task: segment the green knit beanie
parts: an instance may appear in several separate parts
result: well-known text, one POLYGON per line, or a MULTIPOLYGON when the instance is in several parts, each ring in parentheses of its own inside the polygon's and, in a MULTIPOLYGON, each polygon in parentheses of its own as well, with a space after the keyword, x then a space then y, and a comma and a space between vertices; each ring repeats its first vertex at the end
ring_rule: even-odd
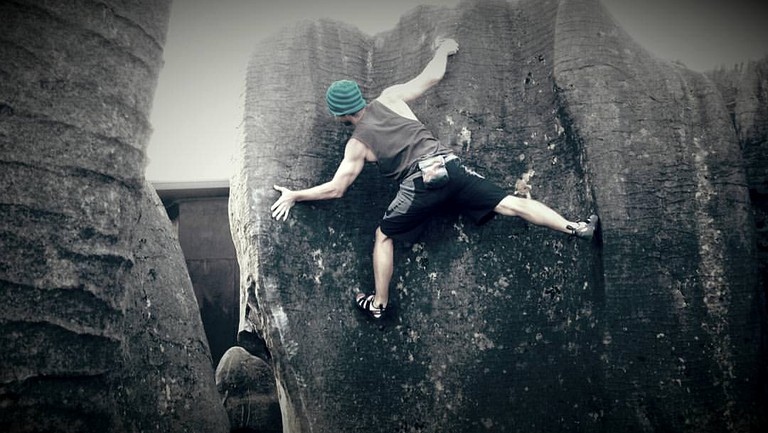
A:
POLYGON ((362 96, 361 92, 357 83, 350 80, 342 80, 334 82, 330 85, 326 93, 326 100, 330 113, 336 116, 342 116, 356 113, 365 107, 366 103, 362 96))

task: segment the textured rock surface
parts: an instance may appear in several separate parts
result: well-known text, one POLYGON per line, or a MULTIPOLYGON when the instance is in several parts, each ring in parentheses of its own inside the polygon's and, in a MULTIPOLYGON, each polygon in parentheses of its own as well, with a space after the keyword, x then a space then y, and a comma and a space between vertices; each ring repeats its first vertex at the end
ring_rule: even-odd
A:
POLYGON ((574 2, 561 5, 557 28, 555 70, 558 86, 563 89, 566 109, 585 147, 585 158, 605 227, 603 252, 606 338, 611 339, 604 352, 605 384, 609 401, 618 399, 612 414, 617 422, 633 421, 659 429, 683 430, 694 424, 699 431, 747 431, 754 426, 759 341, 760 309, 754 231, 744 166, 737 136, 720 92, 709 79, 678 66, 652 60, 613 25, 607 25, 599 9, 574 2), (662 406, 667 404, 676 402, 674 411, 662 406), (592 33, 584 35, 584 27, 589 27, 592 33))
POLYGON ((751 200, 755 216, 755 222, 758 233, 758 256, 761 267, 762 280, 768 282, 768 57, 758 62, 751 62, 729 70, 722 69, 709 74, 720 90, 732 119, 742 148, 751 200))
POLYGON ((651 57, 618 29, 595 0, 565 1, 468 1, 453 9, 422 7, 403 17, 395 30, 370 37, 345 24, 326 21, 302 23, 257 46, 248 71, 241 163, 233 180, 230 213, 243 281, 241 334, 259 334, 270 353, 281 400, 285 431, 457 432, 462 431, 758 431, 758 408, 763 404, 760 329, 765 313, 760 303, 754 229, 739 140, 720 92, 708 77, 651 57), (332 121, 322 101, 326 86, 338 78, 356 78, 369 99, 387 86, 414 77, 432 56, 431 42, 439 35, 454 37, 461 46, 442 82, 413 105, 414 112, 470 165, 509 190, 527 173, 532 195, 575 219, 596 210, 603 218, 603 234, 594 244, 571 242, 561 235, 511 219, 498 219, 479 229, 454 216, 439 217, 416 245, 397 247, 392 296, 394 314, 380 326, 361 317, 352 306, 355 289, 372 290, 371 251, 374 228, 397 187, 379 178, 374 166, 368 166, 341 201, 296 205, 287 224, 270 220, 269 207, 277 197, 273 183, 301 189, 332 177, 350 131, 332 121))
POLYGON ((0 2, 0 150, 0 348, 0 430, 4 432, 194 432, 228 432, 226 415, 216 392, 210 358, 192 288, 175 234, 154 191, 144 182, 145 148, 150 131, 147 119, 158 74, 169 12, 169 2, 0 2))
POLYGON ((271 366, 260 358, 253 356, 242 347, 232 347, 224 355, 216 370, 216 383, 218 391, 222 397, 224 406, 229 416, 232 431, 243 430, 254 431, 266 433, 282 431, 281 424, 281 415, 273 373, 271 366))

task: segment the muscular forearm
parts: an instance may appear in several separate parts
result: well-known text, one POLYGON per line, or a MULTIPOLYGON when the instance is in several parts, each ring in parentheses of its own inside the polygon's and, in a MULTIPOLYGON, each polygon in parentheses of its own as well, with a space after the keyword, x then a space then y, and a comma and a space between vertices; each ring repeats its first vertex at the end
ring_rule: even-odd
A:
POLYGON ((332 182, 328 182, 306 189, 294 191, 294 195, 293 197, 296 202, 307 201, 315 201, 333 199, 342 197, 345 191, 341 189, 332 182))
POLYGON ((392 86, 384 90, 382 97, 391 101, 393 100, 412 101, 424 94, 429 89, 441 81, 446 73, 447 63, 447 58, 458 51, 458 45, 453 39, 447 39, 439 42, 439 45, 433 57, 427 64, 420 74, 406 83, 392 86))
POLYGON ((286 220, 291 209, 297 202, 304 201, 311 201, 331 199, 341 197, 344 191, 340 191, 338 186, 332 181, 311 188, 295 191, 279 186, 275 185, 274 188, 281 192, 281 196, 271 207, 272 217, 278 219, 286 220))
POLYGON ((444 76, 447 66, 447 59, 449 55, 448 50, 439 48, 430 62, 426 66, 423 71, 424 78, 432 84, 439 82, 444 76))

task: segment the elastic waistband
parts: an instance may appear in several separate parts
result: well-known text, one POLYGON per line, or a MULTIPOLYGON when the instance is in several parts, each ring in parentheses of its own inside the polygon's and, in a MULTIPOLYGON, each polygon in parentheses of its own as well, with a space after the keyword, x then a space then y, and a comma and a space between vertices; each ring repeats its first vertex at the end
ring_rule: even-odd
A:
MULTIPOLYGON (((421 170, 418 167, 418 161, 413 164, 411 169, 408 175, 402 179, 401 183, 409 180, 413 180, 417 178, 422 176, 421 170)), ((453 153, 449 153, 451 154, 444 155, 444 161, 446 164, 453 161, 458 161, 461 159, 453 153)))

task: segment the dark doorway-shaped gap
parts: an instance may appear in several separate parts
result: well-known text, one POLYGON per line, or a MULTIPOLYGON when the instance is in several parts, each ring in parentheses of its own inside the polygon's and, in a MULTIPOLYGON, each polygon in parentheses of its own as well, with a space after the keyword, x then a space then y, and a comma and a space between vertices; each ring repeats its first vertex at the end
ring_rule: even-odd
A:
POLYGON ((211 351, 214 369, 223 355, 229 348, 236 345, 239 303, 239 269, 229 226, 228 207, 229 186, 227 181, 210 182, 157 183, 154 185, 177 232, 199 307, 206 335, 211 351))

